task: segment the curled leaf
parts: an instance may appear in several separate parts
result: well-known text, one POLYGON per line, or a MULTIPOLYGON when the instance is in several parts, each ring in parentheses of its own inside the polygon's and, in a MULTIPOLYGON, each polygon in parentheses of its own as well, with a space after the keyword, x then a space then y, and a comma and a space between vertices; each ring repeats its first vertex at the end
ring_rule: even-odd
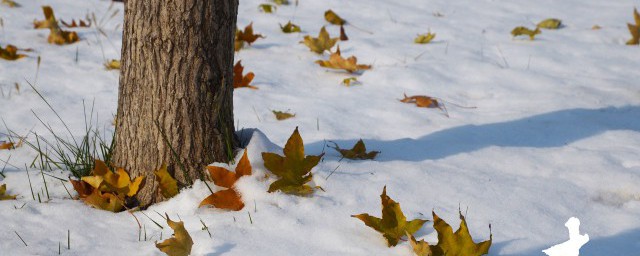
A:
POLYGON ((418 44, 427 44, 431 42, 436 36, 436 34, 434 33, 429 32, 425 34, 419 34, 414 40, 415 43, 418 44))
POLYGON ((331 38, 325 28, 326 27, 322 27, 319 33, 317 38, 314 38, 308 35, 304 36, 303 41, 299 42, 304 44, 312 51, 318 54, 322 54, 325 51, 329 50, 335 45, 339 38, 331 38))
POLYGON ((341 55, 339 47, 338 47, 337 51, 331 54, 329 60, 319 60, 315 62, 323 67, 333 69, 339 69, 344 70, 350 73, 354 73, 363 70, 367 70, 371 69, 371 65, 357 64, 357 58, 354 56, 344 59, 341 55))
POLYGON ((367 152, 366 147, 362 139, 361 139, 351 148, 353 149, 341 149, 336 143, 334 149, 340 153, 344 158, 351 159, 361 159, 359 160, 373 159, 381 152, 377 151, 373 151, 367 152))
POLYGON ((290 4, 289 0, 273 0, 271 1, 278 5, 288 5, 290 4))
POLYGON ((245 75, 243 75, 243 72, 244 68, 241 63, 241 59, 234 65, 233 72, 233 82, 234 88, 244 88, 257 89, 259 88, 251 85, 250 84, 253 79, 254 79, 255 75, 253 72, 249 72, 245 75))
POLYGON ((325 12, 324 16, 326 21, 334 25, 344 25, 348 22, 347 21, 343 19, 333 11, 330 9, 326 11, 325 12))
POLYGON ((272 111, 275 116, 277 120, 285 120, 290 118, 295 117, 295 114, 294 114, 287 112, 272 110, 272 111))
POLYGON ((348 87, 356 85, 361 84, 357 79, 356 77, 351 77, 343 79, 342 84, 348 87))
POLYGON ((22 6, 16 2, 12 0, 2 0, 2 4, 6 5, 7 6, 13 8, 22 6))
POLYGON ((435 98, 427 96, 421 95, 408 96, 404 93, 404 98, 399 100, 400 101, 404 103, 412 103, 416 105, 417 107, 430 108, 437 108, 443 111, 446 116, 448 117, 448 113, 446 107, 440 102, 435 98))
POLYGON ((281 29, 284 33, 297 33, 301 32, 301 28, 297 25, 293 24, 290 20, 288 23, 283 26, 284 25, 280 25, 281 29))
POLYGON ((0 141, 0 150, 7 150, 14 149, 14 143, 12 142, 0 141))
POLYGON ((314 188, 305 184, 311 181, 313 176, 311 172, 312 168, 317 165, 324 154, 316 155, 305 155, 303 141, 300 135, 297 126, 293 133, 287 142, 283 150, 284 156, 268 152, 263 152, 262 157, 264 161, 264 166, 271 172, 280 178, 270 185, 268 192, 280 191, 291 194, 300 195, 305 195, 313 193, 314 188))
POLYGON ((562 25, 562 21, 558 19, 553 18, 549 18, 542 21, 537 24, 537 28, 546 29, 559 29, 562 25))
POLYGON ((419 230, 427 220, 417 219, 407 221, 405 216, 400 208, 400 204, 391 199, 386 193, 386 186, 385 186, 381 195, 380 194, 382 205, 382 218, 378 218, 365 213, 366 214, 353 215, 351 216, 361 220, 368 226, 381 233, 387 241, 389 247, 397 245, 401 238, 407 234, 413 234, 419 230))
POLYGON ((7 60, 16 60, 28 56, 23 54, 18 54, 17 51, 19 50, 16 46, 9 44, 3 49, 0 45, 0 58, 7 60))
POLYGON ((273 5, 269 4, 260 4, 258 7, 259 10, 265 13, 272 13, 276 11, 277 9, 277 7, 273 5))
POLYGON ((119 70, 121 68, 121 64, 120 60, 112 59, 104 64, 105 68, 108 70, 119 70))
POLYGON ((511 34, 515 37, 525 35, 529 36, 530 40, 534 40, 534 39, 537 34, 541 34, 541 32, 540 28, 537 27, 535 30, 531 30, 525 27, 521 26, 514 28, 511 32, 511 34))
POLYGON ((162 195, 166 198, 170 198, 178 194, 178 187, 177 182, 171 175, 168 171, 166 164, 163 164, 160 169, 154 171, 155 177, 159 184, 159 188, 162 195))
POLYGON ((167 222, 170 228, 174 230, 173 237, 156 244, 156 247, 161 251, 165 253, 169 256, 187 256, 191 254, 191 250, 193 245, 193 241, 191 237, 187 231, 184 226, 184 222, 175 222, 170 219, 165 213, 167 222))
POLYGON ((140 187, 144 186, 145 176, 140 176, 132 181, 128 173, 123 168, 117 168, 116 173, 110 170, 103 161, 96 159, 93 171, 92 170, 93 176, 86 176, 81 178, 81 180, 92 186, 96 190, 103 192, 107 192, 117 196, 122 199, 127 196, 132 197, 136 195, 140 187))
POLYGON ((80 180, 73 180, 71 179, 69 180, 73 187, 76 192, 78 193, 78 197, 81 199, 85 198, 93 193, 94 188, 91 185, 84 181, 80 180))
POLYGON ((6 192, 6 184, 2 184, 0 187, 0 200, 12 200, 16 199, 17 196, 15 195, 7 195, 6 192))

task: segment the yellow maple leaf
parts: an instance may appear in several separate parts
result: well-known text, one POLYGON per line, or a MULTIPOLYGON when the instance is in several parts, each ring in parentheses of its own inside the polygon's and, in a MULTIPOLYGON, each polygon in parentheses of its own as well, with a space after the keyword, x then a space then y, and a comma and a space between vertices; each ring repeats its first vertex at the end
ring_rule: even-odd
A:
POLYGON ((119 70, 121 68, 121 64, 120 60, 112 59, 104 64, 105 68, 108 70, 119 70))
POLYGON ((156 243, 156 247, 161 251, 170 256, 186 256, 190 255, 193 244, 193 240, 187 231, 184 226, 184 222, 175 222, 170 220, 169 216, 165 213, 167 222, 170 228, 174 230, 173 237, 165 240, 160 243, 156 243))
POLYGON ((340 52, 340 48, 338 47, 337 51, 331 54, 328 60, 319 60, 315 62, 323 67, 333 69, 337 69, 344 70, 350 73, 354 73, 363 70, 367 70, 371 69, 371 65, 357 64, 357 59, 354 55, 346 59, 342 57, 340 52))
POLYGON ((348 22, 342 18, 333 11, 330 9, 326 11, 325 12, 324 16, 326 21, 334 25, 339 25, 341 26, 346 24, 348 22))
POLYGON ((389 247, 397 245, 401 238, 407 234, 413 234, 419 230, 427 220, 415 219, 408 222, 400 207, 400 204, 390 198, 386 193, 386 186, 385 186, 381 195, 380 195, 382 206, 382 218, 375 217, 365 213, 351 216, 361 220, 368 226, 381 233, 387 241, 389 247))
POLYGON ((295 114, 290 113, 288 112, 272 110, 272 112, 275 116, 278 121, 284 120, 295 117, 295 114))
POLYGON ((558 19, 552 18, 548 18, 550 19, 546 19, 538 23, 537 26, 538 28, 547 29, 558 29, 562 27, 562 21, 558 19))
POLYGON ((431 42, 436 36, 436 34, 434 33, 429 32, 425 34, 419 34, 414 40, 415 43, 418 44, 427 44, 431 42))
POLYGON ((103 193, 99 189, 94 189, 90 195, 86 196, 83 200, 85 203, 99 209, 107 210, 113 212, 118 212, 123 209, 123 202, 121 198, 119 198, 113 194, 107 192, 103 193))
POLYGON ((314 188, 305 184, 312 180, 313 175, 310 170, 318 164, 324 153, 316 156, 312 155, 305 155, 303 141, 300 135, 297 126, 293 133, 287 142, 283 150, 284 156, 269 152, 263 152, 262 157, 264 161, 264 166, 272 173, 280 178, 272 183, 269 188, 268 192, 280 191, 291 194, 298 195, 307 195, 313 193, 314 188))
POLYGON ((339 38, 330 38, 330 36, 324 27, 322 27, 319 33, 317 38, 314 38, 308 35, 304 36, 303 41, 299 42, 304 44, 312 51, 318 54, 321 54, 330 49, 335 45, 339 38))

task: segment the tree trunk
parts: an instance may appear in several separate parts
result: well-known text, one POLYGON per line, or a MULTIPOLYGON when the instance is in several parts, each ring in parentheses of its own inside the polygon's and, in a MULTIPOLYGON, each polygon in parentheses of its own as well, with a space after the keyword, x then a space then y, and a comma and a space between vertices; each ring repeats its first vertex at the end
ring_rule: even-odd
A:
POLYGON ((196 179, 204 178, 204 167, 213 162, 227 162, 235 145, 233 121, 233 76, 234 40, 238 0, 126 0, 117 116, 113 165, 124 168, 134 177, 142 175, 146 176, 146 184, 137 194, 138 205, 145 206, 164 200, 158 190, 158 185, 153 172, 166 163, 169 171, 178 181, 181 186, 189 185, 196 179))

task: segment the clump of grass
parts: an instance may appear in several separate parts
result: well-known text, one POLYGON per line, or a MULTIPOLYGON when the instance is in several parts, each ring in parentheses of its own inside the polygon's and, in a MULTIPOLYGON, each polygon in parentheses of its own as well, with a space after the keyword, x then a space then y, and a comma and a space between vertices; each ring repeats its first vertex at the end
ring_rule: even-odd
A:
POLYGON ((87 114, 87 108, 83 100, 83 108, 85 124, 85 130, 81 137, 75 136, 71 131, 66 123, 52 106, 36 88, 30 83, 31 87, 42 100, 46 103, 49 108, 65 128, 69 136, 63 135, 57 132, 36 113, 32 112, 38 120, 47 130, 54 139, 47 139, 39 134, 32 132, 35 138, 35 142, 26 140, 23 142, 38 153, 31 164, 31 167, 36 167, 42 170, 52 170, 56 168, 70 171, 75 178, 79 178, 89 175, 93 169, 96 159, 102 159, 108 166, 111 162, 115 141, 112 135, 109 139, 106 132, 101 132, 99 128, 94 126, 98 123, 98 116, 94 117, 94 103, 87 114))

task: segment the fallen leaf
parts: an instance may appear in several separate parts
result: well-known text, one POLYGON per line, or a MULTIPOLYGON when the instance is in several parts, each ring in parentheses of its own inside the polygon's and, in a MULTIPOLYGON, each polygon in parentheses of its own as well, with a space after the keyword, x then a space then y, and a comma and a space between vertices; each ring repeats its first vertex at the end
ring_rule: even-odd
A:
POLYGON ((351 77, 343 79, 342 84, 348 87, 355 85, 361 84, 357 79, 356 77, 351 77))
POLYGON ((640 12, 639 14, 636 8, 634 8, 634 14, 633 12, 635 24, 627 23, 629 31, 632 37, 629 41, 626 42, 627 45, 639 45, 640 43, 640 12))
POLYGON ((2 184, 0 187, 0 200, 14 200, 18 197, 15 195, 7 195, 6 192, 6 184, 2 184))
POLYGON ((420 256, 433 256, 430 246, 427 242, 423 240, 417 241, 414 236, 408 233, 407 232, 407 236, 409 239, 409 243, 415 255, 420 256))
POLYGON ((269 4, 260 4, 258 7, 260 11, 264 12, 265 13, 272 13, 276 11, 277 9, 277 7, 273 5, 269 4))
POLYGON ((284 25, 284 26, 280 24, 281 30, 285 33, 297 33, 301 32, 301 28, 298 25, 294 24, 290 21, 288 23, 284 25))
POLYGON ((234 173, 225 168, 216 166, 207 166, 211 178, 216 185, 226 188, 226 189, 215 192, 206 198, 200 203, 199 207, 206 205, 212 205, 217 208, 238 211, 242 209, 244 205, 240 195, 234 187, 235 184, 241 177, 251 175, 252 171, 252 168, 247 155, 247 151, 245 148, 243 155, 237 165, 234 173))
POLYGON ((107 192, 103 193, 97 189, 94 189, 90 195, 86 196, 83 200, 85 203, 96 208, 113 212, 120 212, 123 208, 123 200, 112 194, 107 192))
POLYGON ((77 23, 75 19, 72 19, 71 23, 68 23, 63 20, 60 20, 61 23, 65 26, 69 28, 84 27, 90 27, 91 25, 91 20, 85 21, 79 18, 77 23))
POLYGON ((591 29, 593 30, 597 30, 602 29, 602 27, 598 25, 594 25, 594 27, 593 25, 591 29))
POLYGON ((14 143, 12 142, 0 141, 0 150, 7 150, 14 149, 14 143))
POLYGON ((427 220, 415 219, 408 222, 400 207, 400 204, 391 199, 386 193, 386 186, 385 186, 381 195, 382 209, 382 218, 378 218, 365 213, 366 214, 353 215, 351 216, 361 220, 368 226, 383 234, 383 235, 387 241, 389 247, 397 245, 401 238, 407 234, 413 234, 419 230, 427 220))
POLYGON ((272 2, 276 3, 278 5, 288 5, 291 3, 287 0, 272 0, 272 2))
POLYGON ((285 120, 290 118, 295 117, 295 114, 290 114, 292 113, 287 112, 272 110, 272 111, 275 116, 277 120, 285 120))
POLYGON ((22 6, 16 2, 12 0, 2 0, 2 2, 3 4, 8 6, 9 7, 13 8, 22 6))
POLYGON ((264 166, 271 172, 280 178, 272 183, 267 192, 281 191, 285 193, 299 195, 305 195, 313 193, 314 188, 305 184, 311 181, 313 176, 310 170, 318 164, 324 153, 316 156, 312 155, 305 155, 303 141, 300 135, 297 126, 293 133, 287 142, 283 150, 284 156, 268 152, 263 152, 262 157, 264 161, 264 166))
POLYGON ((342 57, 340 52, 340 48, 338 47, 337 51, 331 54, 328 61, 326 60, 319 60, 315 62, 323 67, 333 69, 339 69, 344 70, 350 73, 354 73, 363 70, 367 70, 371 69, 371 65, 357 64, 357 59, 354 55, 346 59, 342 57))
POLYGON ((74 189, 78 194, 78 197, 81 199, 85 198, 93 193, 94 188, 89 184, 88 183, 81 180, 73 180, 71 179, 69 180, 72 185, 74 189))
POLYGON ((133 197, 144 184, 145 178, 144 176, 139 176, 132 181, 128 173, 123 168, 117 168, 116 173, 110 170, 103 161, 96 159, 94 168, 92 172, 93 176, 86 176, 81 178, 81 180, 87 183, 97 190, 104 192, 112 193, 122 199, 126 196, 133 197))
POLYGON ((176 179, 174 179, 168 171, 166 164, 162 164, 159 170, 154 171, 155 177, 159 184, 159 188, 162 195, 166 198, 171 198, 178 194, 178 187, 176 179))
POLYGON ((339 37, 341 41, 347 41, 349 40, 348 36, 347 36, 343 25, 341 25, 340 28, 340 37, 339 37))
POLYGON ((310 50, 318 54, 322 54, 325 51, 329 50, 335 45, 339 38, 330 38, 330 36, 324 27, 322 27, 319 33, 317 38, 314 38, 308 35, 304 36, 303 41, 299 42, 305 44, 310 50))
POLYGON ((366 151, 366 147, 362 139, 361 139, 351 148, 353 149, 341 149, 338 145, 334 143, 335 145, 334 149, 338 151, 342 156, 343 157, 349 159, 358 159, 362 160, 373 159, 381 152, 377 151, 372 151, 368 152, 366 151))
POLYGON ((537 24, 537 28, 548 29, 558 29, 562 27, 562 21, 558 19, 550 18, 551 19, 546 19, 542 21, 537 24))
POLYGON ((429 32, 425 34, 419 34, 414 40, 415 43, 418 44, 427 44, 431 42, 436 36, 436 34, 434 33, 429 32))
POLYGON ((121 64, 120 60, 112 59, 104 64, 105 68, 108 70, 119 70, 121 68, 121 64))
POLYGON ((193 241, 191 237, 187 231, 184 226, 184 222, 175 222, 170 220, 169 216, 165 213, 167 222, 170 228, 174 230, 173 237, 165 240, 160 243, 156 243, 156 247, 161 251, 165 253, 170 256, 187 256, 191 254, 191 250, 193 245, 193 241))
POLYGON ((518 27, 514 28, 511 32, 511 34, 515 37, 523 35, 525 35, 529 36, 530 40, 534 40, 534 39, 537 34, 541 34, 541 30, 537 26, 535 30, 531 30, 525 27, 521 26, 518 27))
POLYGON ((344 25, 348 22, 347 21, 343 19, 338 15, 330 9, 326 11, 324 15, 326 21, 334 25, 344 25))
POLYGON ((23 54, 18 54, 17 51, 19 50, 16 46, 9 44, 3 49, 4 48, 0 47, 0 58, 7 60, 16 60, 28 56, 23 54))
POLYGON ((254 79, 255 75, 253 72, 249 72, 245 75, 243 75, 243 72, 244 68, 241 63, 241 59, 234 65, 233 72, 233 82, 234 88, 244 88, 257 89, 259 88, 251 85, 250 84, 253 79, 254 79))
POLYGON ((70 44, 78 41, 79 39, 77 33, 73 31, 65 31, 60 28, 56 19, 53 11, 50 6, 42 6, 43 12, 46 20, 40 21, 34 21, 34 28, 38 29, 43 28, 49 28, 50 32, 48 39, 49 43, 61 45, 66 44, 70 44))
POLYGON ((408 96, 404 93, 404 98, 399 100, 400 101, 406 103, 414 103, 417 107, 432 108, 437 108, 441 110, 442 110, 445 115, 445 116, 449 117, 448 112, 445 106, 440 102, 436 99, 432 97, 421 95, 408 96))
POLYGON ((236 31, 235 40, 236 44, 235 47, 235 51, 239 51, 240 49, 244 47, 244 43, 246 43, 250 45, 254 42, 259 38, 264 38, 264 36, 260 34, 254 34, 252 26, 253 23, 251 23, 247 26, 246 26, 244 30, 241 30, 237 29, 236 31))
POLYGON ((433 216, 433 226, 438 234, 438 243, 435 245, 431 245, 430 248, 433 252, 433 256, 478 256, 488 254, 492 241, 492 234, 490 234, 490 239, 477 244, 473 240, 469 232, 466 221, 462 213, 459 213, 461 221, 459 229, 454 233, 451 226, 432 212, 433 216))

